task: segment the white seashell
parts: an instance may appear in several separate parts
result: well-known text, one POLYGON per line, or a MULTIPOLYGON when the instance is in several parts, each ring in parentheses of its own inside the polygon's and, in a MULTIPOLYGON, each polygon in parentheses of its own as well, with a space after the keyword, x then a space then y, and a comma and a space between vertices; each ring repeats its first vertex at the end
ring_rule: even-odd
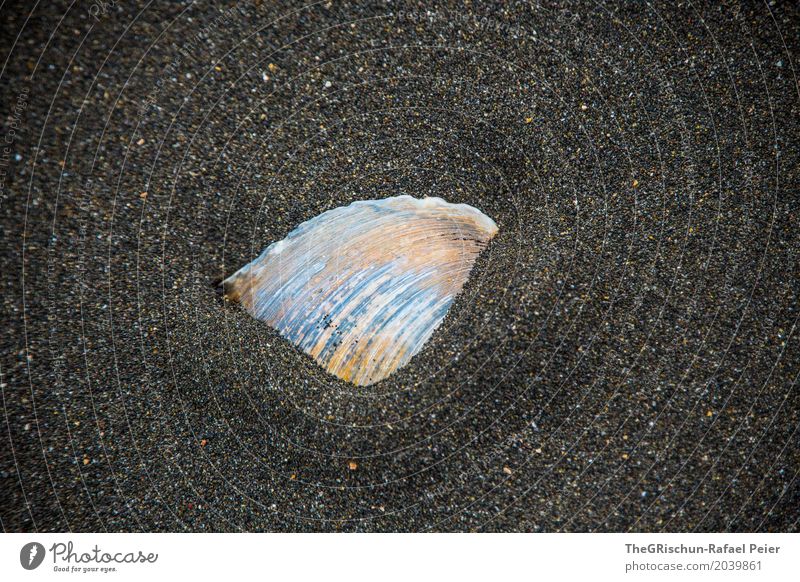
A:
POLYGON ((444 318, 456 295, 461 291, 478 255, 498 231, 496 224, 482 212, 466 204, 451 204, 438 197, 418 199, 406 195, 379 200, 361 201, 325 212, 300 225, 283 240, 269 245, 260 256, 222 282, 228 299, 240 302, 252 316, 269 324, 315 359, 329 372, 356 385, 370 385, 390 375, 417 354, 444 318))

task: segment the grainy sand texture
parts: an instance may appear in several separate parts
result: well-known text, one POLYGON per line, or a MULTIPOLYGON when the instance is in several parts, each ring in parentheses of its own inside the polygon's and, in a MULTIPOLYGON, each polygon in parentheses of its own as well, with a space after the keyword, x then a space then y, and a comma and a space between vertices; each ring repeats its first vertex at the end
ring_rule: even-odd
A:
POLYGON ((2 312, 0 339, 0 527, 10 531, 797 531, 800 514, 800 410, 798 149, 800 12, 792 2, 297 2, 156 2, 24 2, 0 6, 2 120, 0 201, 2 312), (337 206, 406 194, 478 207, 499 227, 438 330, 409 364, 373 386, 356 386, 334 377, 272 329, 220 295, 217 284, 303 222, 337 206))

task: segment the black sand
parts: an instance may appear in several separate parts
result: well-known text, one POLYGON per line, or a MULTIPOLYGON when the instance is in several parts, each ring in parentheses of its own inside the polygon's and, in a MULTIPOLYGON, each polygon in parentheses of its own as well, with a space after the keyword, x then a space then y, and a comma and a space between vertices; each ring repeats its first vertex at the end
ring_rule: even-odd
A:
POLYGON ((157 1, 152 4, 67 2, 2 7, 2 199, 2 295, 0 524, 4 530, 683 531, 797 531, 800 517, 798 265, 798 9, 791 3, 598 3, 589 2, 319 3, 306 8, 260 2, 205 4, 157 1), (213 282, 235 270, 302 221, 341 204, 403 193, 438 196, 478 207, 501 227, 444 325, 410 366, 375 387, 357 388, 331 377, 274 332, 219 296, 213 282))

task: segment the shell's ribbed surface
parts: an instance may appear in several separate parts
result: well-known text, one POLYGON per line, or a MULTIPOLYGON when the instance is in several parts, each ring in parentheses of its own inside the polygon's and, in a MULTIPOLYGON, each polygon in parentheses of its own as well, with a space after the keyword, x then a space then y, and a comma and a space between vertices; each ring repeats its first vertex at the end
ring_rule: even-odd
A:
POLYGON ((223 282, 226 297, 242 304, 251 315, 269 324, 336 376, 358 385, 368 385, 383 379, 405 364, 421 349, 442 320, 466 281, 479 253, 497 232, 495 222, 478 210, 465 204, 451 204, 437 197, 416 199, 407 195, 371 201, 362 201, 328 211, 298 226, 283 240, 272 244, 258 257, 223 282))

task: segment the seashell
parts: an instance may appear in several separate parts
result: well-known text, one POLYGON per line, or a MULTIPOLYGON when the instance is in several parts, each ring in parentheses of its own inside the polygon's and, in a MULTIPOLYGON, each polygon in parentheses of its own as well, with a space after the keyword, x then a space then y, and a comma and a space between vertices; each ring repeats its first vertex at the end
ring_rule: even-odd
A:
POLYGON ((436 196, 418 199, 405 195, 378 200, 360 201, 325 212, 297 227, 284 239, 268 246, 261 255, 222 282, 226 298, 241 303, 253 317, 265 322, 312 357, 330 373, 362 387, 379 381, 408 363, 441 324, 456 295, 462 290, 476 259, 498 230, 493 220, 475 208, 465 204, 451 204, 436 196))

